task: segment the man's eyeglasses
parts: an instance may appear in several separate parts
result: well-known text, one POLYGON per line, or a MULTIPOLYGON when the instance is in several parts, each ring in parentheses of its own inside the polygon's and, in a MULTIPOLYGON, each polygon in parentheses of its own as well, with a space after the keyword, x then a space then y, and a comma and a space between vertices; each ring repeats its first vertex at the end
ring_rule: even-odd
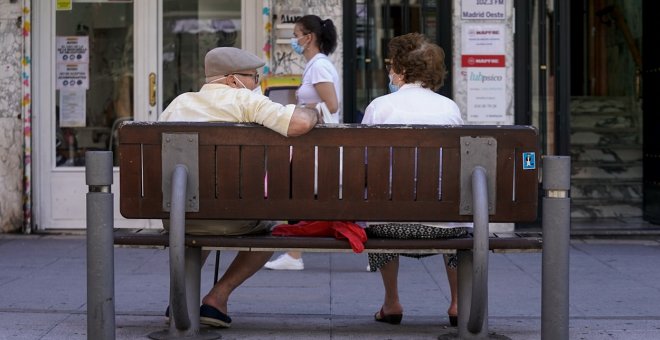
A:
POLYGON ((250 73, 232 73, 235 75, 239 75, 247 77, 252 77, 255 83, 255 84, 259 83, 259 79, 260 77, 259 73, 252 74, 250 73))

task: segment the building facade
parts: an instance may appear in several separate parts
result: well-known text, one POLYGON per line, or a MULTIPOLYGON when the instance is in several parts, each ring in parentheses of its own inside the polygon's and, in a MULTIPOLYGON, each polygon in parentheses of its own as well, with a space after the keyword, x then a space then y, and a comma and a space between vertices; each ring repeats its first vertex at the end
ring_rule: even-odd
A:
MULTIPOLYGON (((264 75, 301 74, 305 61, 291 50, 289 43, 295 19, 309 13, 332 19, 339 33, 339 47, 331 57, 342 77, 344 123, 359 122, 364 109, 373 98, 387 93, 386 48, 389 38, 410 32, 422 32, 445 49, 449 76, 440 93, 457 101, 467 124, 529 124, 539 128, 544 153, 573 156, 573 218, 644 218, 657 223, 660 219, 660 189, 658 143, 649 135, 655 119, 653 100, 642 101, 646 89, 656 79, 652 49, 643 49, 643 34, 654 30, 654 22, 643 17, 658 6, 649 1, 594 0, 496 0, 488 2, 473 0, 177 0, 121 1, 87 0, 53 1, 0 0, 0 213, 0 232, 41 231, 85 228, 84 152, 88 150, 116 150, 117 126, 127 120, 153 121, 179 93, 198 90, 203 83, 203 55, 215 46, 236 46, 250 51, 265 59, 264 75)), ((116 227, 129 226, 116 210, 116 227)), ((159 221, 141 221, 143 227, 159 227, 159 221)), ((118 194, 118 170, 112 190, 118 194)))

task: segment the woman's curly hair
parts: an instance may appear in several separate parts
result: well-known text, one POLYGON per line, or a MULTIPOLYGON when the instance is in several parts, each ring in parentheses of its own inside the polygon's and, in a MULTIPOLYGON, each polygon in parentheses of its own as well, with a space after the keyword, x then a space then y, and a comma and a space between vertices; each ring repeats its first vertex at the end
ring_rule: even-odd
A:
POLYGON ((424 88, 428 88, 436 91, 442 87, 447 71, 444 63, 445 59, 445 54, 443 49, 423 35, 419 33, 411 33, 392 38, 388 45, 389 55, 391 62, 391 67, 396 74, 402 75, 405 82, 410 83, 420 82, 424 88))

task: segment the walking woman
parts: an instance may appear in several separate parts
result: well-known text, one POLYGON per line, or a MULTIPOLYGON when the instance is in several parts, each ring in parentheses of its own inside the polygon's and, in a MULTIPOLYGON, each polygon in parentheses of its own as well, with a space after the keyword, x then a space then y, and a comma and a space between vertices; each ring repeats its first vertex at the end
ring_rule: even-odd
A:
MULTIPOLYGON (((331 19, 322 19, 315 15, 305 15, 297 20, 294 27, 294 35, 291 39, 291 47, 295 53, 303 55, 306 61, 306 65, 302 77, 302 83, 296 93, 298 105, 316 109, 322 114, 324 123, 338 123, 341 104, 341 92, 338 72, 328 56, 335 51, 337 44, 337 34, 335 26, 331 19)), ((276 270, 304 270, 304 265, 301 252, 289 252, 279 256, 276 260, 267 262, 265 268, 276 270)))

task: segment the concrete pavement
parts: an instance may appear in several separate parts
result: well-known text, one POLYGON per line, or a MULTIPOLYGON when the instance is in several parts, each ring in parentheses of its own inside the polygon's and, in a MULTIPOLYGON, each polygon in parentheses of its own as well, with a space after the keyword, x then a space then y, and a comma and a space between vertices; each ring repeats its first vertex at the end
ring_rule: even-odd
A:
MULTIPOLYGON (((402 325, 394 326, 373 322, 373 315, 380 307, 383 292, 379 273, 366 272, 367 259, 365 254, 305 253, 305 270, 296 272, 262 270, 236 291, 230 301, 231 328, 219 331, 223 339, 435 339, 440 335, 456 331, 448 326, 446 313, 449 291, 440 255, 420 260, 402 258, 400 273, 401 298, 405 309, 402 325)), ((570 339, 660 339, 660 236, 637 240, 573 239, 571 243, 570 314, 570 339)), ((86 339, 86 256, 84 235, 9 235, 0 235, 0 339, 86 339)), ((168 303, 168 269, 167 252, 162 250, 117 248, 115 252, 116 334, 118 339, 145 339, 148 333, 166 328, 163 312, 168 303)), ((540 339, 541 254, 491 254, 489 277, 490 331, 515 339, 540 339)), ((208 291, 212 283, 213 265, 210 260, 203 269, 202 292, 208 291)), ((234 257, 234 252, 224 252, 221 258, 221 271, 234 257)))

